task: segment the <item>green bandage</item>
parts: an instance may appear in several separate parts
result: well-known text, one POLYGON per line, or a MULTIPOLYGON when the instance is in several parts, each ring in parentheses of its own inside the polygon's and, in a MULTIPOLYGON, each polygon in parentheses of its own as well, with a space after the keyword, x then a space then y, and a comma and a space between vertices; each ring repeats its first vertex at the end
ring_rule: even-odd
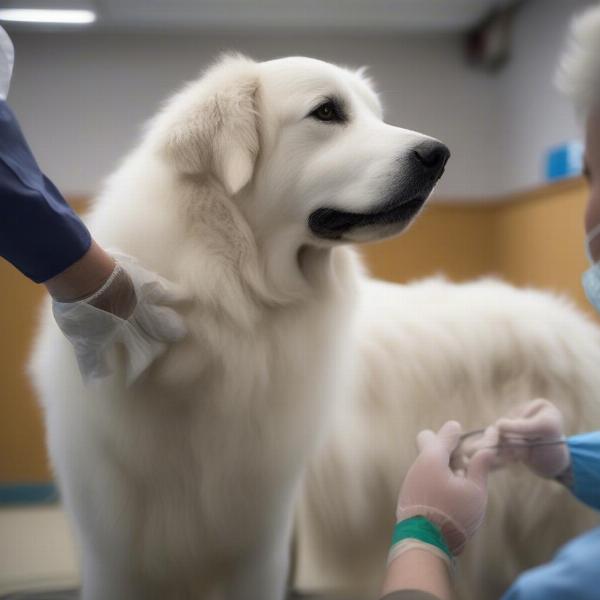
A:
POLYGON ((418 542, 432 547, 433 553, 443 558, 448 562, 449 566, 453 566, 453 556, 444 539, 439 528, 426 518, 422 516, 416 516, 397 523, 394 529, 390 552, 390 559, 398 555, 401 548, 411 546, 404 540, 414 540, 418 542))

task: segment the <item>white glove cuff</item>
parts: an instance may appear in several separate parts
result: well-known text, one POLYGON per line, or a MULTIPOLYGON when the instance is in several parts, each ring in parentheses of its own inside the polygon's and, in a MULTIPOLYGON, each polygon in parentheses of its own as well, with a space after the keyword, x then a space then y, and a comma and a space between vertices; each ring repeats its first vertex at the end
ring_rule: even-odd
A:
POLYGON ((388 566, 400 555, 408 551, 416 549, 422 550, 430 553, 441 559, 446 565, 450 575, 454 575, 455 571, 455 562, 443 551, 439 548, 426 542, 414 539, 405 539, 391 546, 388 554, 387 563, 388 566))
POLYGON ((91 295, 80 299, 78 301, 86 302, 93 305, 95 300, 104 294, 111 286, 117 278, 123 271, 123 269, 118 261, 116 261, 115 266, 111 274, 101 287, 91 295))

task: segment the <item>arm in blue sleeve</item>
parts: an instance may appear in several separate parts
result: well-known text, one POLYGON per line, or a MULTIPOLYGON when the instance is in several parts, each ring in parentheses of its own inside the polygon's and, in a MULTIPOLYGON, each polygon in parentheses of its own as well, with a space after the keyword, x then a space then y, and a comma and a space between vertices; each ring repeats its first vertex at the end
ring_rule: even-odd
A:
POLYGON ((43 282, 59 274, 83 256, 91 246, 91 236, 86 227, 66 202, 56 187, 40 170, 31 152, 14 115, 5 101, 0 100, 0 255, 10 262, 25 275, 37 283, 43 282))
POLYGON ((502 597, 502 600, 598 600, 598 565, 600 565, 600 527, 579 536, 561 548, 552 561, 544 565, 525 572, 519 577, 502 597))
POLYGON ((570 486, 572 493, 580 500, 591 507, 600 510, 600 431, 571 436, 566 440, 570 451, 572 479, 570 486))

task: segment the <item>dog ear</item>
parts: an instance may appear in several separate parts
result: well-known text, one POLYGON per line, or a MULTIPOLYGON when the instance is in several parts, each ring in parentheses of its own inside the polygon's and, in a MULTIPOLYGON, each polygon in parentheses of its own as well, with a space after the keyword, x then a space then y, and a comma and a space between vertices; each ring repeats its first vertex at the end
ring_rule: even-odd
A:
POLYGON ((230 56, 223 59, 214 66, 199 80, 186 88, 168 105, 159 128, 163 132, 161 145, 165 156, 172 161, 179 171, 188 174, 214 174, 221 182, 229 195, 235 195, 251 180, 259 147, 257 115, 255 102, 258 88, 258 75, 256 63, 242 56, 230 56))

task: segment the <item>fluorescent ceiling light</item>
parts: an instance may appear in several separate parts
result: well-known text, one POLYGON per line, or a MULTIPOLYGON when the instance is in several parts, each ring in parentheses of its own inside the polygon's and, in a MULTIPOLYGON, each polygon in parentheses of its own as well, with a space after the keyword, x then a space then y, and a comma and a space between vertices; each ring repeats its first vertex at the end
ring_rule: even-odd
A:
POLYGON ((0 9, 0 21, 58 24, 88 24, 93 22, 97 19, 95 13, 89 10, 33 9, 0 9))

